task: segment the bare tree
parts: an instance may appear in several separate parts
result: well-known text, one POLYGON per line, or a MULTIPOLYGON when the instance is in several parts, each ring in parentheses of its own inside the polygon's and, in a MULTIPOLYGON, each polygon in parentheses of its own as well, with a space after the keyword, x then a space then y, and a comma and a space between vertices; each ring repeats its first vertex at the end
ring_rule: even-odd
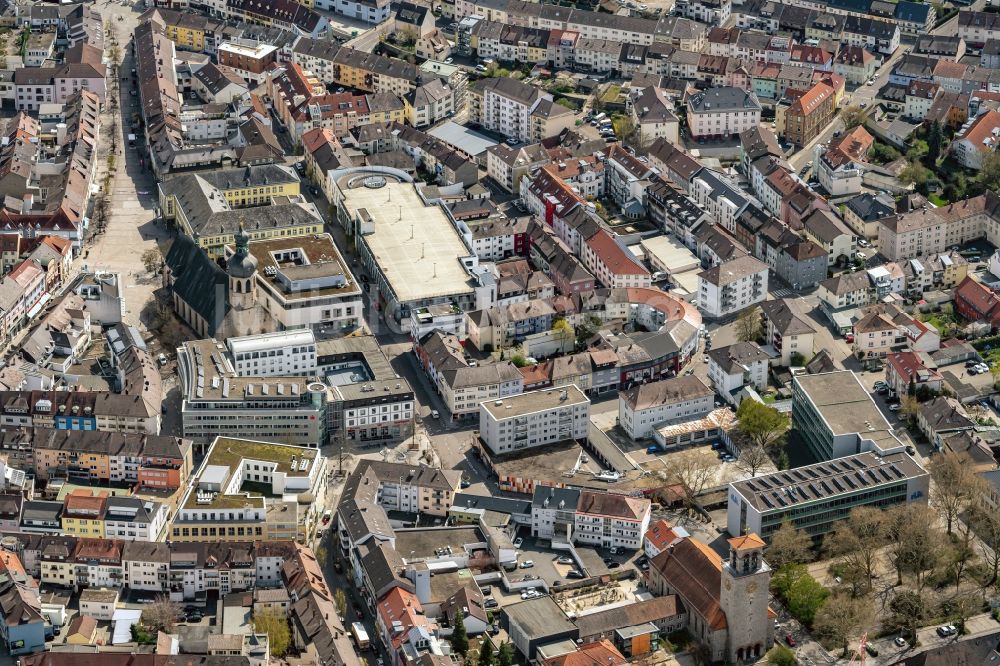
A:
POLYGON ((850 641, 871 625, 875 619, 874 610, 869 600, 864 598, 857 598, 843 593, 829 597, 816 613, 813 624, 814 631, 831 649, 835 646, 842 648, 842 656, 846 656, 849 650, 850 641))
POLYGON ((806 532, 795 527, 790 520, 786 520, 772 536, 770 544, 766 551, 766 559, 773 569, 777 569, 788 564, 801 564, 812 560, 812 541, 806 532))
POLYGON ((944 560, 947 539, 934 525, 934 512, 927 506, 915 502, 896 506, 888 512, 889 549, 892 561, 897 573, 897 584, 901 584, 904 573, 913 576, 917 594, 921 594, 929 575, 937 570, 944 560))
POLYGON ((921 409, 921 404, 915 396, 907 395, 903 395, 900 400, 900 413, 911 425, 915 423, 921 409))
POLYGON ((736 332, 736 336, 739 341, 752 342, 756 340, 761 336, 762 332, 761 312, 760 308, 755 306, 744 309, 739 315, 735 325, 736 332))
POLYGON ((996 585, 1000 574, 1000 513, 991 510, 977 503, 972 509, 969 520, 973 526, 976 534, 979 538, 979 551, 990 577, 982 582, 983 588, 996 585))
POLYGON ((181 612, 181 607, 175 602, 171 600, 168 595, 157 595, 154 602, 145 607, 142 612, 142 620, 144 625, 167 633, 171 633, 181 612))
POLYGON ((931 479, 935 486, 932 494, 933 502, 946 520, 948 534, 952 535, 954 523, 962 512, 966 510, 984 494, 984 480, 975 473, 975 468, 967 454, 944 452, 934 457, 929 466, 931 479))
POLYGON ((886 518, 882 510, 869 507, 859 507, 852 510, 846 520, 839 523, 838 528, 824 539, 824 548, 830 557, 840 557, 847 567, 847 578, 864 592, 871 590, 876 571, 879 552, 886 543, 888 532, 886 518))
POLYGON ((666 470, 660 474, 667 481, 681 486, 685 494, 685 502, 692 508, 695 504, 695 497, 701 493, 715 478, 718 467, 717 459, 707 448, 698 448, 684 451, 672 457, 666 470))
POLYGON ((751 444, 740 449, 740 454, 736 462, 737 468, 754 478, 764 466, 772 462, 765 448, 759 445, 751 444))

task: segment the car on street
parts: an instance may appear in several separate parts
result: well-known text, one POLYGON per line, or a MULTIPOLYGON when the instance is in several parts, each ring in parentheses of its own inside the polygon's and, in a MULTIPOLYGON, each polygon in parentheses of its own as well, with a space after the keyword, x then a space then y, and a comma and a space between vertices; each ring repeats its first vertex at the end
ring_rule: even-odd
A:
POLYGON ((570 565, 575 563, 572 557, 566 556, 561 556, 556 560, 560 564, 565 564, 570 565))
POLYGON ((612 555, 616 555, 620 552, 618 547, 612 547, 608 550, 612 555))
POLYGON ((889 411, 896 412, 894 411, 898 411, 901 409, 901 405, 897 403, 893 403, 895 404, 890 404, 888 407, 889 411))
POLYGON ((894 640, 894 644, 898 647, 905 647, 907 644, 906 640, 902 637, 896 637, 894 640))
POLYGON ((522 546, 523 542, 523 538, 521 537, 517 537, 513 542, 513 546, 516 548, 520 548, 522 546))
POLYGON ((166 365, 168 361, 167 357, 164 353, 160 353, 157 358, 158 362, 161 367, 166 365))
POLYGON ((651 455, 654 454, 658 453, 660 449, 658 445, 651 445, 646 448, 646 453, 651 455))
POLYGON ((438 410, 432 408, 431 413, 432 418, 436 419, 440 419, 440 414, 438 410))
POLYGON ((916 455, 916 451, 914 447, 911 445, 906 445, 905 448, 906 453, 912 456, 916 455))
POLYGON ((620 567, 622 565, 618 562, 613 562, 607 565, 609 569, 616 569, 620 567))
POLYGON ((199 622, 203 619, 203 615, 199 613, 192 613, 192 614, 187 615, 186 621, 190 623, 195 623, 199 622))
POLYGON ((949 625, 943 625, 936 628, 936 632, 938 636, 943 638, 951 635, 949 625))
POLYGON ((532 560, 525 560, 519 563, 519 568, 524 569, 532 568, 534 565, 532 560))

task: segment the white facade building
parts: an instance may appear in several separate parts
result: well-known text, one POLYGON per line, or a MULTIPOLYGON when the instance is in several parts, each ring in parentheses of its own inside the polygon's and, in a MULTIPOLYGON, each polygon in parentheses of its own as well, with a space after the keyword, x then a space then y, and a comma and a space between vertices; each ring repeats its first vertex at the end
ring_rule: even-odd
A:
POLYGON ((619 394, 619 423, 633 441, 650 437, 657 426, 674 421, 698 418, 711 411, 714 404, 714 392, 696 377, 685 375, 637 386, 619 394))
POLYGON ((480 404, 480 435, 487 447, 494 453, 502 453, 541 446, 570 439, 581 441, 587 438, 589 426, 590 401, 574 384, 558 388, 531 392, 492 401, 485 401, 480 404))
POLYGON ((227 342, 235 370, 239 376, 274 376, 307 375, 314 373, 317 367, 315 338, 311 330, 301 329, 259 335, 231 338, 227 342))
POLYGON ((766 264, 750 256, 745 256, 728 261, 702 272, 698 276, 698 286, 697 305, 704 315, 710 318, 718 318, 737 313, 745 308, 763 301, 767 298, 768 286, 768 268, 766 264))
POLYGON ((752 342, 738 342, 732 345, 711 350, 708 354, 708 376, 716 392, 731 404, 736 404, 738 392, 745 386, 752 386, 758 390, 764 390, 767 385, 767 370, 770 357, 752 342))

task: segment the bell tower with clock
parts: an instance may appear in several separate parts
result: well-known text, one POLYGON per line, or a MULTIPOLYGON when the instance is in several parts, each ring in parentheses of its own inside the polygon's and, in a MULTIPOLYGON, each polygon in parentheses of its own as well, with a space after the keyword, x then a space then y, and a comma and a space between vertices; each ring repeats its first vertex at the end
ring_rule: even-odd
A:
POLYGON ((768 609, 768 592, 772 570, 763 560, 764 541, 753 533, 729 540, 729 558, 722 563, 720 601, 720 606, 725 614, 727 623, 727 663, 755 662, 773 645, 773 628, 768 609))

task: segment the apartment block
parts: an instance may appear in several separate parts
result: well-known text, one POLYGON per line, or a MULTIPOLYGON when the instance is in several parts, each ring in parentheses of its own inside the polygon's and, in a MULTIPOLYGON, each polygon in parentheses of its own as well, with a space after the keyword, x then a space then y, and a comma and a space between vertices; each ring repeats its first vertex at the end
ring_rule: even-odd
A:
POLYGON ((570 385, 561 388, 529 392, 493 401, 485 401, 480 404, 480 436, 487 447, 495 454, 504 453, 541 446, 570 439, 581 441, 587 440, 589 425, 590 401, 576 385, 570 385))

